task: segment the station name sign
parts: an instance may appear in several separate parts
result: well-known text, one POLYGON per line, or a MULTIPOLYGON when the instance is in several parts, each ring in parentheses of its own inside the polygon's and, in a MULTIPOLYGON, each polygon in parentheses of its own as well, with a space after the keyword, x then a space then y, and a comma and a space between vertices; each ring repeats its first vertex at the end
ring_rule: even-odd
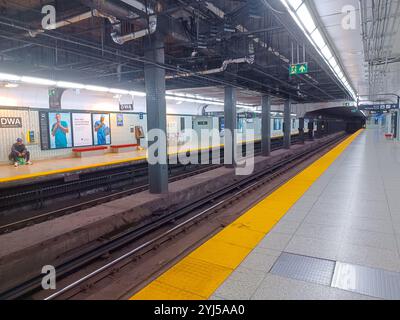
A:
POLYGON ((119 107, 120 111, 133 111, 134 109, 134 105, 132 104, 120 104, 119 107))
POLYGON ((20 117, 0 117, 0 128, 22 128, 22 118, 20 117))
POLYGON ((399 105, 395 104, 374 104, 372 105, 359 105, 359 110, 374 111, 379 111, 397 109, 399 105))

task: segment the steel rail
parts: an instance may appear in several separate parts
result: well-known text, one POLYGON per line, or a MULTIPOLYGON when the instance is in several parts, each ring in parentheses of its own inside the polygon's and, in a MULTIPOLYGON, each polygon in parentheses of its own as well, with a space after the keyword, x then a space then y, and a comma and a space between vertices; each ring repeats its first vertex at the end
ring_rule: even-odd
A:
MULTIPOLYGON (((296 165, 301 161, 304 161, 305 158, 309 158, 336 143, 344 138, 344 136, 340 136, 319 147, 308 153, 308 150, 288 159, 286 159, 275 165, 271 168, 268 168, 264 174, 262 172, 251 177, 250 182, 257 181, 242 189, 225 199, 223 199, 182 222, 172 228, 150 240, 149 240, 101 267, 93 271, 56 292, 43 299, 46 300, 52 300, 79 286, 86 281, 107 270, 124 260, 133 256, 143 249, 157 243, 162 239, 168 237, 176 231, 181 229, 197 219, 211 213, 214 210, 230 202, 242 194, 245 194, 256 187, 265 183, 265 180, 270 181, 271 177, 267 174, 271 173, 275 176, 283 173, 278 171, 280 169, 285 172, 296 165), (289 169, 284 166, 293 163, 295 161, 289 169), (259 180, 260 176, 264 179, 259 180), (279 168, 274 170, 277 166, 279 168)), ((223 196, 240 187, 241 184, 244 184, 250 181, 240 181, 229 187, 222 196, 223 196)), ((214 200, 215 197, 210 197, 214 200)))
MULTIPOLYGON (((310 157, 342 139, 346 135, 344 134, 330 138, 326 143, 311 150, 306 150, 289 158, 284 159, 268 168, 234 183, 200 199, 160 218, 146 225, 134 228, 133 230, 127 230, 107 242, 95 248, 90 248, 82 251, 81 255, 66 262, 57 267, 57 274, 62 275, 69 274, 81 266, 85 265, 111 251, 119 249, 145 235, 155 231, 169 223, 190 214, 206 205, 212 204, 207 210, 202 211, 203 215, 207 212, 209 212, 211 207, 215 208, 214 202, 219 199, 231 195, 228 199, 232 199, 238 195, 248 191, 253 188, 269 181, 274 177, 285 172, 299 163, 295 160, 303 161, 305 158, 310 157), (230 194, 239 189, 233 196, 230 194), (292 164, 290 168, 284 166, 292 164)), ((41 280, 40 276, 38 276, 0 295, 0 299, 10 299, 22 296, 40 287, 41 280)), ((85 280, 81 280, 80 283, 94 276, 92 273, 89 277, 85 275, 85 280)), ((52 295, 52 299, 60 295, 61 293, 56 293, 52 295)), ((112 266, 108 263, 106 268, 101 268, 102 271, 112 266)), ((119 259, 111 264, 114 265, 122 260, 119 259)), ((227 204, 227 198, 222 202, 227 204)), ((69 291, 72 286, 68 286, 69 291)), ((220 200, 217 204, 221 204, 220 200)), ((128 257, 124 254, 124 258, 128 257)), ((193 219, 188 220, 193 222, 193 219)))

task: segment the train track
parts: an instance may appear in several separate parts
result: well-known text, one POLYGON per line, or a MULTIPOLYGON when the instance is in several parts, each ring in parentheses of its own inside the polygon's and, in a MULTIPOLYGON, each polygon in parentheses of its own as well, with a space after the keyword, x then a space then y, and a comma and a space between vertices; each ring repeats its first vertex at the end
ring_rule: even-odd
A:
MULTIPOLYGON (((311 151, 305 151, 275 164, 267 169, 237 182, 180 209, 163 216, 149 224, 126 231, 93 249, 84 252, 79 256, 61 265, 56 268, 58 278, 68 275, 82 267, 89 264, 103 256, 115 252, 129 244, 153 233, 171 223, 175 223, 175 226, 127 252, 70 284, 46 298, 48 300, 59 298, 87 286, 112 273, 122 265, 152 250, 206 217, 223 207, 229 206, 236 199, 268 182, 300 164, 306 159, 312 157, 342 140, 345 134, 330 140, 322 146, 311 151)), ((14 299, 25 295, 40 288, 41 277, 38 276, 0 295, 0 299, 14 299)))
MULTIPOLYGON (((109 193, 116 189, 120 189, 126 187, 136 187, 139 183, 142 184, 147 175, 147 164, 145 161, 141 163, 130 163, 113 168, 107 168, 91 172, 79 173, 76 174, 72 173, 62 177, 56 177, 47 181, 32 181, 24 185, 11 186, 4 188, 0 188, 0 215, 3 213, 12 213, 21 209, 38 211, 60 199, 64 201, 68 200, 79 199, 95 192, 105 191, 109 193), (68 194, 68 198, 64 197, 68 194)), ((178 164, 169 165, 170 177, 175 172, 180 171, 186 167, 178 163, 178 164)), ((271 147, 274 149, 280 148, 283 143, 283 138, 275 138, 271 140, 271 147)), ((254 152, 261 151, 261 144, 259 141, 255 143, 254 152)), ((292 135, 292 142, 297 143, 299 139, 297 135, 292 135)), ((220 150, 220 157, 223 158, 223 147, 220 150)), ((202 152, 198 152, 199 158, 202 152)))
MULTIPOLYGON (((110 192, 106 195, 97 197, 86 201, 79 201, 79 203, 65 206, 48 212, 35 214, 31 212, 31 216, 27 218, 0 225, 0 234, 3 234, 11 232, 39 223, 53 219, 58 217, 85 209, 120 198, 128 196, 148 189, 148 183, 142 183, 136 186, 120 191, 110 192)), ((215 169, 221 166, 221 164, 213 165, 202 166, 174 176, 170 177, 168 181, 172 182, 187 178, 191 176, 206 172, 207 171, 215 169)), ((282 143, 276 143, 272 146, 272 150, 276 150, 282 147, 282 143)), ((259 155, 260 151, 255 149, 255 155, 259 155)), ((294 139, 293 144, 300 142, 294 139)))

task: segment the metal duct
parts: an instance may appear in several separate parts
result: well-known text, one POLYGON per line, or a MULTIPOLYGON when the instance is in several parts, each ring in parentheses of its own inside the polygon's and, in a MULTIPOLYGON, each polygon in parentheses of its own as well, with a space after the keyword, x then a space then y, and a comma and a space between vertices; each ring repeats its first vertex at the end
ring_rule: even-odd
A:
MULTIPOLYGON (((88 19, 92 17, 92 11, 89 11, 82 14, 57 22, 56 23, 51 29, 56 29, 73 24, 88 19)), ((29 31, 28 33, 31 37, 35 37, 39 34, 44 32, 47 30, 42 29, 38 29, 33 31, 29 31)))
POLYGON ((140 17, 137 14, 130 10, 124 8, 113 3, 109 1, 103 0, 80 0, 81 3, 91 8, 92 9, 96 9, 105 14, 113 16, 120 19, 132 19, 140 17))
POLYGON ((136 39, 141 38, 147 35, 152 34, 156 31, 157 25, 157 16, 153 15, 149 17, 149 23, 148 28, 143 29, 123 36, 119 35, 115 32, 112 33, 111 36, 114 42, 121 45, 129 41, 135 40, 136 39))
MULTIPOLYGON (((118 26, 115 26, 121 22, 115 17, 111 15, 105 14, 96 9, 94 9, 94 10, 86 12, 70 18, 58 22, 50 29, 53 30, 73 24, 77 23, 84 20, 88 19, 94 16, 96 17, 100 17, 108 19, 113 26, 114 31, 118 26)), ((34 37, 41 33, 43 33, 47 30, 41 29, 36 29, 38 30, 30 31, 28 32, 29 36, 34 37)))
POLYGON ((140 1, 134 0, 120 0, 123 2, 146 14, 151 15, 155 14, 154 13, 154 11, 149 7, 145 8, 147 7, 142 3, 140 1))
POLYGON ((173 79, 183 77, 188 77, 196 75, 206 75, 218 73, 225 71, 230 64, 237 64, 244 63, 253 64, 254 62, 255 57, 256 56, 252 55, 248 57, 239 58, 235 59, 230 59, 223 61, 221 67, 202 71, 186 73, 172 76, 166 76, 166 79, 173 79))

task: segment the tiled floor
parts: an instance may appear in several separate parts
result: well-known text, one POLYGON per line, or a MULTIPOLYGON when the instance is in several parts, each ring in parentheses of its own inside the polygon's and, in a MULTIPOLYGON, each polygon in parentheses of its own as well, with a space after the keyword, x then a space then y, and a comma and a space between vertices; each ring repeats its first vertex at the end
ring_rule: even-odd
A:
POLYGON ((356 139, 289 211, 243 262, 240 266, 215 292, 211 299, 368 299, 372 297, 313 283, 291 279, 269 273, 269 271, 282 252, 332 260, 391 271, 400 273, 400 142, 383 140, 383 133, 377 129, 367 129, 356 139))

